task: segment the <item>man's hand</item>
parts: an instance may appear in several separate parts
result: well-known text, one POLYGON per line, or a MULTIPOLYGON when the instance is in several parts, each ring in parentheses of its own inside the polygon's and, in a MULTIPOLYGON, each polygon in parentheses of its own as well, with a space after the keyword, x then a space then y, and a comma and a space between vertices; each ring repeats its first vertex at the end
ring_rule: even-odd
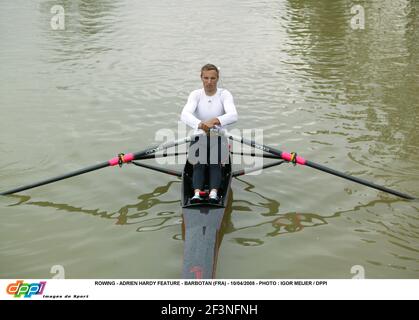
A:
POLYGON ((208 133, 210 128, 206 123, 207 122, 201 122, 198 127, 198 129, 201 129, 205 131, 205 133, 208 133))
POLYGON ((210 129, 217 125, 220 125, 220 120, 219 122, 218 118, 214 118, 209 120, 201 122, 198 127, 198 128, 203 130, 207 133, 208 133, 210 129))

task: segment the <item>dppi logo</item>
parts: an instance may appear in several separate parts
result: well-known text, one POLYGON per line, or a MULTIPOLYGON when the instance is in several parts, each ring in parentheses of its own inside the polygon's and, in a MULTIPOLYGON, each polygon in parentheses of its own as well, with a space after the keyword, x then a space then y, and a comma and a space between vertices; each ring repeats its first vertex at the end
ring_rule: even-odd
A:
POLYGON ((6 290, 8 294, 13 295, 15 296, 13 297, 19 297, 24 296, 24 298, 31 298, 33 294, 34 295, 41 295, 45 289, 46 281, 42 281, 38 283, 24 283, 23 280, 19 280, 15 282, 17 283, 12 283, 8 285, 6 290))

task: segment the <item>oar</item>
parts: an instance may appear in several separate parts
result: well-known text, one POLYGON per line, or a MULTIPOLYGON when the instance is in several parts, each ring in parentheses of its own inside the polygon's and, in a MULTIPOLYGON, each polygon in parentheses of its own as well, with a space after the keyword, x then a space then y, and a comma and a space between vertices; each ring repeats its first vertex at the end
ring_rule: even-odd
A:
POLYGON ((168 169, 151 165, 150 164, 140 163, 134 161, 130 162, 134 165, 145 168, 155 171, 167 174, 178 177, 182 177, 183 174, 182 171, 168 169))
POLYGON ((416 198, 407 194, 381 186, 376 184, 357 177, 352 176, 317 163, 307 160, 300 156, 298 156, 294 153, 289 153, 261 144, 259 144, 252 140, 248 140, 242 137, 233 135, 225 130, 220 130, 220 133, 229 139, 243 143, 263 151, 269 153, 273 154, 289 162, 292 162, 301 165, 305 165, 324 172, 361 184, 372 188, 392 194, 400 197, 406 199, 412 200, 416 200, 416 198))
POLYGON ((286 161, 282 160, 279 160, 266 164, 265 164, 262 166, 257 167, 253 168, 236 170, 237 171, 232 172, 232 176, 235 177, 241 176, 244 175, 257 171, 264 169, 265 169, 279 165, 280 165, 286 161))
POLYGON ((197 135, 192 135, 178 140, 166 142, 166 143, 152 147, 146 149, 135 153, 121 154, 113 158, 108 161, 98 164, 94 165, 59 176, 47 179, 42 181, 19 187, 0 193, 0 195, 7 195, 23 191, 48 184, 73 177, 104 168, 111 166, 121 165, 135 160, 140 160, 146 158, 150 155, 154 154, 159 151, 163 150, 192 141, 197 135))

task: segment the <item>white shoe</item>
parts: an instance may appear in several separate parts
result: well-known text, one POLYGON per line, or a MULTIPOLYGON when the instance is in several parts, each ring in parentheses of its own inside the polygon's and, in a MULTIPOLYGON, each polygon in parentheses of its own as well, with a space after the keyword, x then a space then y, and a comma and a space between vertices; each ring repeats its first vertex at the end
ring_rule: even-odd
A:
POLYGON ((203 198, 198 194, 200 193, 197 193, 191 198, 190 203, 195 204, 193 203, 198 203, 202 202, 203 198))
POLYGON ((220 200, 218 196, 217 197, 217 193, 212 191, 209 195, 209 202, 214 204, 218 204, 220 200))

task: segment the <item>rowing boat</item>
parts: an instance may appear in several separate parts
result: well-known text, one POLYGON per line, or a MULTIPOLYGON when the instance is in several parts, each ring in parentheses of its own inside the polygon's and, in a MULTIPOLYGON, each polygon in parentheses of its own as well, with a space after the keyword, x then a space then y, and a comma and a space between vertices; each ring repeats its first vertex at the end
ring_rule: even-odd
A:
MULTIPOLYGON (((181 172, 136 161, 162 157, 182 155, 179 153, 168 154, 166 150, 193 141, 200 135, 195 135, 157 145, 135 153, 121 154, 107 161, 59 176, 16 188, 0 193, 0 195, 7 195, 23 191, 112 166, 121 166, 130 163, 148 169, 182 178, 181 204, 183 213, 184 249, 183 278, 192 278, 199 279, 215 277, 216 264, 220 239, 220 230, 231 196, 231 188, 232 178, 255 171, 279 165, 285 162, 313 168, 378 190, 392 194, 405 199, 416 200, 413 196, 355 177, 305 159, 295 153, 288 153, 265 145, 259 144, 252 140, 247 140, 242 137, 233 135, 225 130, 218 130, 217 134, 225 137, 229 140, 238 142, 249 146, 256 150, 262 151, 262 153, 240 154, 245 155, 257 156, 277 160, 269 163, 264 163, 261 167, 244 170, 232 171, 231 160, 223 166, 221 187, 219 192, 220 203, 214 204, 205 201, 198 204, 191 204, 190 199, 192 195, 192 175, 193 167, 188 161, 181 172)), ((236 154, 230 150, 230 155, 236 154)))
MULTIPOLYGON (((208 199, 198 203, 191 203, 190 200, 193 195, 192 179, 193 167, 187 160, 182 172, 154 166, 143 162, 132 161, 134 165, 160 172, 173 175, 182 178, 181 198, 182 214, 182 231, 184 242, 184 253, 182 278, 187 279, 204 279, 215 278, 216 267, 219 248, 221 241, 221 227, 227 211, 231 205, 231 184, 234 177, 244 175, 259 170, 279 165, 285 162, 283 160, 279 160, 264 164, 263 166, 245 170, 244 169, 232 171, 231 160, 231 155, 228 162, 222 166, 222 177, 221 186, 218 192, 220 200, 218 203, 210 203, 208 199)), ((150 155, 141 159, 150 159, 158 157, 157 155, 150 155)), ((180 155, 177 153, 172 154, 164 154, 163 157, 180 155)), ((265 153, 266 158, 276 158, 265 153)), ((204 189, 209 189, 207 184, 204 189)))
POLYGON ((192 180, 193 166, 187 161, 183 171, 181 196, 183 216, 184 245, 183 278, 188 279, 215 278, 216 263, 218 254, 220 229, 231 193, 232 170, 230 162, 222 166, 222 177, 221 186, 218 193, 221 201, 217 204, 213 204, 208 201, 204 201, 200 203, 191 204, 190 200, 193 195, 192 180))

